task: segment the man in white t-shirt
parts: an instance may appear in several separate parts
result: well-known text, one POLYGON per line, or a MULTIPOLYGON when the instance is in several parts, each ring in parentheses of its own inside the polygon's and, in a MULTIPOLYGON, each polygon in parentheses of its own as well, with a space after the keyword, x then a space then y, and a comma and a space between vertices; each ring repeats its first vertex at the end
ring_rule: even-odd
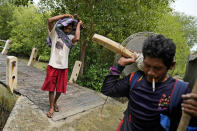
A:
POLYGON ((61 94, 62 93, 66 93, 66 89, 68 78, 68 58, 70 49, 80 38, 80 26, 83 24, 82 21, 76 22, 76 20, 74 20, 72 15, 68 14, 63 14, 65 15, 59 15, 48 19, 49 31, 49 36, 51 44, 51 50, 50 59, 49 63, 47 67, 47 72, 45 80, 43 85, 41 89, 44 91, 49 91, 49 96, 50 108, 48 112, 47 111, 47 116, 52 119, 53 113, 54 111, 58 112, 59 110, 58 106, 57 105, 57 101, 61 94), (74 35, 70 34, 73 30, 74 28, 74 35), (55 98, 54 99, 54 94, 55 90, 56 92, 55 98), (57 22, 54 26, 53 22, 57 22))

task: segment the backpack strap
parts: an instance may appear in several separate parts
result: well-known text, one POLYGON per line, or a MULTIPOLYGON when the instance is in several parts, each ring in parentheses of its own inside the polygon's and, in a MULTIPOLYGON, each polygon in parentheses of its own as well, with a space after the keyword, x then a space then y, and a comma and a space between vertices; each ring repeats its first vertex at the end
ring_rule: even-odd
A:
POLYGON ((188 82, 184 82, 179 80, 176 80, 174 86, 170 95, 171 96, 169 110, 171 115, 173 111, 173 108, 178 106, 178 104, 180 104, 182 100, 181 95, 185 94, 188 87, 189 82, 188 84, 188 82))
MULTIPOLYGON (((181 82, 180 80, 176 80, 173 86, 172 90, 170 94, 170 100, 169 111, 170 115, 177 115, 173 113, 177 110, 175 108, 180 104, 182 100, 181 95, 186 93, 187 87, 188 87, 188 83, 186 82, 181 82)), ((166 130, 164 131, 175 130, 170 128, 173 128, 175 126, 176 126, 177 123, 174 123, 174 117, 171 117, 171 119, 166 115, 160 114, 160 122, 161 126, 166 130)))
MULTIPOLYGON (((164 131, 169 131, 170 129, 170 127, 171 123, 170 125, 171 121, 170 119, 167 115, 161 114, 160 115, 160 122, 161 126, 166 130, 164 131)), ((171 97, 174 92, 174 90, 176 86, 178 80, 176 80, 173 86, 172 90, 170 94, 170 98, 171 98, 173 97, 171 97)), ((169 107, 170 108, 169 111, 170 109, 170 113, 172 109, 169 107)), ((170 100, 171 103, 171 99, 170 100)))
POLYGON ((187 93, 188 84, 187 82, 183 82, 179 80, 177 80, 176 84, 173 91, 171 95, 171 98, 169 108, 169 112, 171 117, 170 124, 170 130, 176 130, 176 127, 177 129, 179 122, 179 118, 182 116, 179 114, 177 114, 177 108, 181 108, 180 105, 182 101, 182 99, 181 95, 185 94, 186 93, 187 93))
POLYGON ((137 81, 138 81, 142 79, 144 74, 143 73, 142 71, 135 71, 137 72, 132 72, 129 79, 129 83, 131 88, 133 88, 136 82, 137 81))
POLYGON ((130 74, 129 83, 131 86, 132 79, 135 73, 136 72, 133 72, 130 74))

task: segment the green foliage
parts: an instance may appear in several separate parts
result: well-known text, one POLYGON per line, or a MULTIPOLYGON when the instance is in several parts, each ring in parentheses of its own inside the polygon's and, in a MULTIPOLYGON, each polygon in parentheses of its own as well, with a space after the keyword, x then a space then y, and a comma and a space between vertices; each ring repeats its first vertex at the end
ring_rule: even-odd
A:
POLYGON ((13 42, 9 51, 16 54, 22 54, 28 56, 29 56, 33 47, 37 48, 38 50, 38 55, 42 54, 43 55, 49 55, 50 51, 50 49, 46 47, 46 45, 45 43, 48 32, 47 33, 48 29, 47 22, 49 15, 45 14, 40 14, 37 10, 33 5, 28 6, 30 7, 24 7, 22 6, 15 8, 13 15, 13 19, 15 19, 11 22, 8 22, 9 24, 12 28, 11 34, 11 38, 10 38, 13 42))
POLYGON ((8 22, 12 21, 14 19, 12 18, 14 7, 15 9, 15 6, 8 4, 4 4, 0 5, 0 13, 1 11, 0 16, 0 39, 5 40, 9 39, 10 35, 10 33, 12 29, 9 25, 8 22))
POLYGON ((183 27, 183 31, 184 33, 183 37, 187 39, 187 45, 191 48, 196 42, 197 44, 197 18, 190 16, 188 16, 184 14, 175 13, 174 15, 179 19, 179 23, 180 21, 183 27))
MULTIPOLYGON (((106 59, 113 58, 113 56, 114 54, 106 49, 96 44, 92 44, 93 48, 98 50, 97 51, 101 53, 99 53, 93 52, 96 50, 87 50, 86 60, 88 63, 86 61, 85 65, 85 72, 81 77, 81 74, 76 82, 82 86, 90 88, 95 90, 100 91, 104 78, 109 71, 109 67, 111 66, 113 62, 113 59, 110 60, 112 63, 108 64, 107 62, 106 64, 106 59), (92 55, 87 55, 90 54, 92 55)), ((69 58, 69 76, 70 76, 76 60, 79 60, 80 56, 80 43, 76 44, 71 50, 69 58)))
POLYGON ((183 26, 180 20, 180 17, 170 13, 168 14, 167 14, 162 17, 161 18, 159 22, 158 20, 158 25, 156 29, 155 28, 155 32, 162 34, 167 37, 173 39, 173 40, 176 45, 176 67, 173 73, 173 75, 177 75, 178 74, 182 76, 184 75, 187 59, 187 58, 189 54, 190 53, 189 48, 186 43, 187 43, 187 39, 186 37, 182 37, 184 36, 186 32, 184 32, 183 26))
POLYGON ((108 67, 107 65, 102 65, 98 63, 99 64, 92 65, 94 64, 90 65, 89 70, 87 70, 86 75, 80 76, 78 81, 76 82, 79 84, 85 87, 87 87, 93 89, 97 91, 100 91, 102 86, 103 81, 105 77, 108 73, 109 72, 108 67))
POLYGON ((0 124, 0 130, 3 130, 4 125, 5 125, 10 113, 12 110, 15 104, 17 97, 16 99, 16 95, 12 94, 11 93, 2 83, 0 80, 0 117, 1 115, 0 124))
POLYGON ((39 57, 39 61, 46 62, 48 62, 50 60, 50 56, 48 55, 40 55, 39 57))
POLYGON ((17 6, 27 6, 29 2, 30 3, 33 4, 33 0, 3 0, 5 1, 0 1, 0 5, 3 4, 1 5, 6 4, 11 4, 17 6))
POLYGON ((22 6, 20 5, 24 6, 27 6, 29 2, 30 3, 33 4, 33 0, 13 0, 12 3, 17 6, 22 6))

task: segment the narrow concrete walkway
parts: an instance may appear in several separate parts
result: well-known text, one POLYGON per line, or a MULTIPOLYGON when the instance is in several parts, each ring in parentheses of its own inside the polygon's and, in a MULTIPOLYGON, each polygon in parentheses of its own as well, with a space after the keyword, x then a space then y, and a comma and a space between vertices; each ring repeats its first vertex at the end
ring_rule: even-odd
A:
MULTIPOLYGON (((54 116, 51 120, 56 121, 61 120, 87 110, 94 108, 103 104, 104 102, 104 98, 98 93, 92 90, 73 84, 68 83, 67 89, 67 93, 66 94, 62 94, 58 102, 58 104, 60 108, 60 112, 54 114, 54 116)), ((33 67, 29 67, 25 64, 21 62, 18 62, 18 85, 16 90, 14 90, 20 93, 20 94, 26 97, 40 109, 41 109, 44 113, 48 111, 49 107, 48 94, 48 92, 44 92, 40 89, 44 81, 45 77, 45 73, 33 67)), ((6 56, 2 55, 0 55, 0 81, 6 82, 6 56)))

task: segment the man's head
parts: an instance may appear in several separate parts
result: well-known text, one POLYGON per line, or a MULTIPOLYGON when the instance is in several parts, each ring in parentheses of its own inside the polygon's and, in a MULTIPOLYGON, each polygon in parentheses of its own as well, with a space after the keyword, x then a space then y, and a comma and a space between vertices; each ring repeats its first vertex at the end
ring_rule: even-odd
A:
POLYGON ((64 26, 63 31, 66 33, 64 34, 68 34, 71 33, 73 26, 72 24, 67 25, 69 26, 64 26))
POLYGON ((166 79, 167 71, 173 67, 175 63, 176 62, 173 62, 176 50, 176 46, 171 39, 166 38, 162 35, 152 35, 154 36, 150 36, 145 40, 142 51, 144 58, 144 70, 147 80, 151 82, 154 77, 156 80, 156 82, 160 82, 166 79))

